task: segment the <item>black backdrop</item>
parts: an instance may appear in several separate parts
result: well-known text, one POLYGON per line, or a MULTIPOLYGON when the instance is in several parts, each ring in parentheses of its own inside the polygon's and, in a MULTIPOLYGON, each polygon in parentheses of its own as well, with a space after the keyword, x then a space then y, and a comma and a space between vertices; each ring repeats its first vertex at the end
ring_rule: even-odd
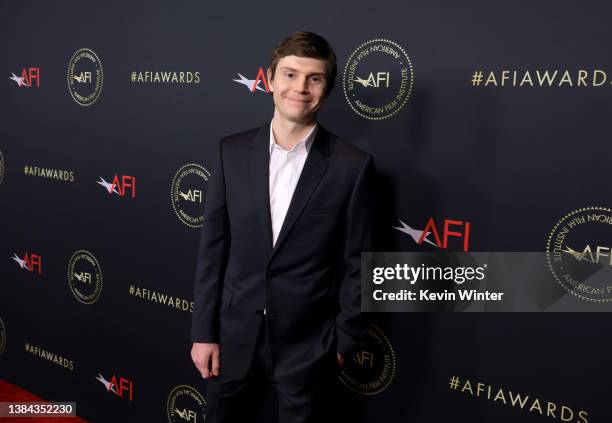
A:
MULTIPOLYGON (((566 213, 587 206, 610 206, 609 179, 611 83, 600 86, 472 86, 475 70, 500 72, 506 70, 607 71, 612 80, 610 4, 605 1, 582 3, 549 0, 540 2, 436 1, 391 2, 355 0, 296 4, 259 2, 3 2, 0 8, 3 82, 0 86, 0 148, 4 170, 1 182, 0 313, 2 328, 0 376, 50 400, 76 401, 81 416, 94 422, 167 421, 167 405, 172 389, 185 384, 205 397, 205 387, 189 358, 189 311, 127 293, 130 285, 190 302, 199 231, 180 222, 170 202, 172 181, 179 168, 192 162, 208 169, 215 142, 222 136, 268 122, 272 113, 272 99, 261 90, 253 93, 233 79, 255 79, 260 66, 265 69, 272 47, 288 33, 305 29, 325 35, 336 49, 339 62, 338 85, 319 116, 324 126, 374 155, 378 174, 376 235, 378 251, 417 251, 423 247, 395 228, 400 220, 421 230, 430 217, 471 222, 470 249, 477 251, 543 251, 550 228, 566 213), (358 116, 346 103, 342 80, 346 61, 360 44, 381 37, 403 47, 415 70, 412 92, 405 106, 389 119, 371 120, 358 116), (91 106, 79 106, 71 96, 65 78, 71 57, 79 48, 91 48, 101 59, 104 77, 101 94, 91 106), (67 270, 71 256, 80 249, 91 252, 101 267, 103 283, 99 298, 87 306, 71 293, 67 270), (199 72, 199 83, 135 83, 129 78, 133 71, 199 72), (136 177, 136 196, 109 195, 97 182, 102 177, 110 183, 116 174, 136 177), (20 87, 8 77, 31 67, 39 67, 40 87, 20 87), (24 173, 25 166, 74 172, 72 182, 24 173), (131 388, 116 396, 95 379, 99 374, 107 380, 124 378, 131 388), (30 272, 11 257, 41 256, 42 265, 30 272), (72 363, 66 367, 56 360, 59 355, 72 363)), ((359 360, 353 360, 357 379, 374 383, 350 390, 350 374, 338 385, 338 414, 351 421, 559 421, 562 404, 572 409, 574 422, 582 409, 593 422, 609 421, 611 321, 607 314, 458 314, 399 314, 375 316, 378 337, 371 349, 377 364, 358 370, 359 360), (460 389, 448 389, 451 376, 494 386, 541 399, 543 414, 523 409, 460 389), (546 415, 546 401, 556 403, 555 417, 546 415)), ((198 409, 182 396, 186 409, 198 409)), ((261 421, 274 421, 268 413, 261 421)))

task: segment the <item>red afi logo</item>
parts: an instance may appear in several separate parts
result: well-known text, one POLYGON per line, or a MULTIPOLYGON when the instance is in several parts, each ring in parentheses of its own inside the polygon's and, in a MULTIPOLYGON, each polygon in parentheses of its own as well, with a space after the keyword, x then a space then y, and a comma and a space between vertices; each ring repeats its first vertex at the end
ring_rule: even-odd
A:
POLYGON ((20 268, 25 269, 31 272, 35 272, 36 269, 39 275, 42 273, 42 258, 40 255, 32 253, 26 253, 22 259, 15 253, 12 258, 20 265, 20 268))
POLYGON ((111 384, 118 388, 118 392, 113 392, 118 396, 122 398, 124 397, 124 393, 127 393, 129 396, 129 401, 132 401, 133 397, 133 383, 129 380, 120 376, 118 383, 115 375, 113 375, 111 379, 111 384))
POLYGON ((19 77, 12 72, 10 79, 16 82, 19 87, 32 87, 34 80, 37 88, 40 87, 40 67, 30 67, 28 68, 23 68, 21 75, 19 77))
POLYGON ((124 398, 124 394, 128 396, 129 401, 133 401, 133 382, 125 378, 121 377, 117 378, 114 374, 109 382, 99 373, 98 377, 95 378, 102 383, 105 387, 108 392, 111 392, 121 398, 124 398))
POLYGON ((443 227, 443 242, 441 243, 433 217, 430 218, 417 243, 420 244, 424 241, 430 232, 433 233, 437 246, 444 249, 448 248, 448 237, 463 237, 463 251, 467 252, 469 248, 470 222, 461 222, 463 221, 445 219, 443 227), (458 227, 464 227, 464 232, 458 232, 450 229, 451 226, 458 227))
POLYGON ((100 181, 96 182, 107 189, 109 195, 116 194, 120 196, 124 197, 128 191, 131 193, 131 197, 134 198, 136 197, 136 180, 135 176, 123 175, 118 175, 116 174, 111 183, 107 182, 104 178, 100 177, 100 181))
POLYGON ((463 252, 469 251, 470 228, 471 226, 470 222, 457 220, 445 219, 443 224, 442 239, 440 237, 439 232, 433 217, 430 217, 424 230, 413 229, 409 226, 400 220, 402 226, 394 228, 412 237, 415 242, 420 245, 424 242, 439 248, 448 249, 449 238, 454 237, 463 238, 463 252), (429 234, 433 234, 434 240, 429 239, 429 234))

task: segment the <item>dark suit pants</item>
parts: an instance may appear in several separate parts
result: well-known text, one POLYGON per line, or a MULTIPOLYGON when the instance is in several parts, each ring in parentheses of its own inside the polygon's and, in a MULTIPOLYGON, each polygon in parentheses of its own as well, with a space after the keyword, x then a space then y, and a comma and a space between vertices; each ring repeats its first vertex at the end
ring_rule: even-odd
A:
MULTIPOLYGON (((224 381, 222 375, 216 378, 209 379, 207 396, 208 408, 206 423, 258 423, 263 403, 271 388, 275 393, 277 400, 277 415, 279 423, 329 423, 334 400, 333 392, 338 379, 338 366, 335 351, 330 352, 323 358, 325 362, 319 373, 321 375, 313 386, 300 388, 299 391, 282 386, 274 377, 274 367, 268 340, 268 330, 265 316, 255 316, 263 321, 260 327, 257 343, 250 368, 244 379, 237 381, 224 381)), ((265 421, 271 423, 277 420, 273 417, 265 421)), ((221 374, 223 371, 223 363, 221 363, 221 374)))

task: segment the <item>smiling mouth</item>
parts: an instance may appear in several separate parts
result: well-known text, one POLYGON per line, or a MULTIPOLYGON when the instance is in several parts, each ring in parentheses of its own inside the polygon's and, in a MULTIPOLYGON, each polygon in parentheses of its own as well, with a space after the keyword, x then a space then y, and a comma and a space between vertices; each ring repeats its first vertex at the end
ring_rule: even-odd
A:
POLYGON ((310 100, 296 99, 287 97, 287 99, 295 102, 306 103, 310 102, 310 100))

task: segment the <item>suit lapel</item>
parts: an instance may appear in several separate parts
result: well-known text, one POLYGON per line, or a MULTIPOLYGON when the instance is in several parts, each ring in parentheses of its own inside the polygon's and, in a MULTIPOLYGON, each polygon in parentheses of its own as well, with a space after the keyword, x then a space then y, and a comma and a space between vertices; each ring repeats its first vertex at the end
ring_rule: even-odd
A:
MULTIPOLYGON (((328 142, 328 132, 319 125, 315 138, 313 142, 300 176, 277 240, 272 252, 272 257, 276 253, 298 218, 327 169, 328 165, 326 158, 328 154, 329 143, 328 142)), ((268 223, 270 221, 269 196, 269 187, 266 194, 267 202, 268 223)))
POLYGON ((260 225, 263 230, 263 239, 267 253, 272 253, 272 236, 269 191, 269 160, 270 156, 269 149, 269 143, 270 129, 269 125, 264 125, 258 131, 251 142, 248 160, 249 172, 251 182, 253 201, 259 214, 260 225))

